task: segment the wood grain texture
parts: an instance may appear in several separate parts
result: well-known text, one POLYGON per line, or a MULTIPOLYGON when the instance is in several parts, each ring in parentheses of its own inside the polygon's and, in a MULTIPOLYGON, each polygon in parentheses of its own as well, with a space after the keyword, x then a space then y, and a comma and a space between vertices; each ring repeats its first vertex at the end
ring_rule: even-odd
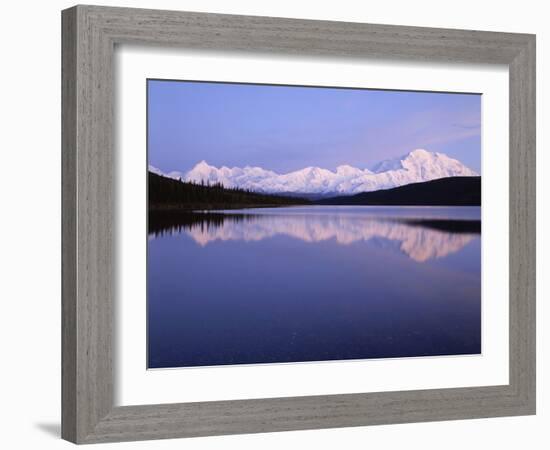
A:
POLYGON ((76 277, 77 258, 76 253, 76 146, 76 62, 77 58, 76 49, 76 10, 72 9, 62 15, 62 35, 64 36, 62 44, 62 436, 72 441, 76 440, 76 358, 77 353, 76 348, 77 337, 76 332, 76 310, 77 306, 76 277))
POLYGON ((536 143, 535 42, 533 38, 520 52, 509 65, 510 79, 510 187, 510 220, 509 224, 510 242, 509 290, 510 294, 510 384, 518 390, 518 395, 535 410, 536 376, 536 348, 535 344, 536 330, 535 300, 536 256, 536 143))
POLYGON ((260 432, 530 414, 535 413, 535 39, 533 35, 320 21, 86 6, 77 6, 63 12, 62 103, 63 279, 62 300, 63 392, 62 436, 71 442, 86 443, 260 432), (332 58, 377 58, 509 65, 510 78, 510 384, 501 386, 230 401, 113 407, 113 386, 114 242, 114 166, 115 160, 113 113, 113 54, 115 44, 121 43, 184 47, 204 51, 215 50, 295 55, 304 58, 314 55, 332 58))

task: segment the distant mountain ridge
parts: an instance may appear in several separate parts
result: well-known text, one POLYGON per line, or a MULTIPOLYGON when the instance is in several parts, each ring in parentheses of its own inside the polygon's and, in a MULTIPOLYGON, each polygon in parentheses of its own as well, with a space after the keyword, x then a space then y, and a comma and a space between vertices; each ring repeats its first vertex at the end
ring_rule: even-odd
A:
POLYGON ((212 184, 221 183, 224 187, 245 189, 257 192, 283 194, 301 193, 325 195, 350 194, 374 191, 442 178, 461 176, 479 176, 476 172, 455 159, 449 157, 443 153, 431 152, 421 149, 417 149, 401 157, 381 162, 371 167, 372 170, 358 168, 348 165, 341 165, 334 171, 317 167, 307 167, 303 169, 283 174, 257 167, 247 166, 243 168, 236 167, 230 168, 225 166, 218 168, 210 165, 205 161, 198 162, 189 172, 175 172, 165 173, 150 165, 148 171, 171 178, 198 183, 212 184))
POLYGON ((348 196, 341 196, 319 200, 316 204, 331 205, 389 205, 412 206, 481 206, 481 177, 452 177, 411 184, 394 188, 372 192, 366 192, 348 196))

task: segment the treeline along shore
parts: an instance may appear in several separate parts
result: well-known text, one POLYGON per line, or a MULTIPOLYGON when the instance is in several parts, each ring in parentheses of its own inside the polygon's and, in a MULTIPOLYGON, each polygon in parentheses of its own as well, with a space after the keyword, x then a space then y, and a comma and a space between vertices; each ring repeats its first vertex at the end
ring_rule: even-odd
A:
POLYGON ((287 196, 254 192, 245 189, 224 187, 221 183, 211 184, 187 182, 166 177, 148 172, 148 185, 149 211, 180 211, 233 209, 271 207, 282 207, 300 205, 383 205, 406 206, 481 206, 481 177, 449 177, 382 190, 346 196, 336 196, 313 200, 309 200, 291 193, 287 196))
POLYGON ((237 188, 228 188, 218 183, 212 185, 201 183, 186 182, 165 177, 148 171, 148 198, 150 211, 184 211, 218 209, 234 209, 258 207, 273 207, 312 204, 307 200, 302 198, 263 194, 237 188))

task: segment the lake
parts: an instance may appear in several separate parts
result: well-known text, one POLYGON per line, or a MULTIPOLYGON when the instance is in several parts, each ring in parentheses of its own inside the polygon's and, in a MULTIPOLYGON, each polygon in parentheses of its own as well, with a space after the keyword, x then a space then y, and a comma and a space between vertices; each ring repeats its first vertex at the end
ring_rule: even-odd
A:
POLYGON ((317 361, 449 355, 479 354, 481 350, 481 213, 480 207, 428 207, 308 206, 150 215, 149 225, 147 282, 148 302, 148 368, 317 361))

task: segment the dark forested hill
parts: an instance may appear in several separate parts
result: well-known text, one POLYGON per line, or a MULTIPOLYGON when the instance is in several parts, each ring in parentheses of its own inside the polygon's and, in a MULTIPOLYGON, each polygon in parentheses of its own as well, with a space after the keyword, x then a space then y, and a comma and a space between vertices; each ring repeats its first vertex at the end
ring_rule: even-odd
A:
POLYGON ((316 201, 315 204, 332 205, 414 205, 439 206, 481 206, 481 177, 450 177, 419 183, 415 183, 390 189, 362 193, 350 196, 340 196, 316 201))
POLYGON ((311 203, 307 200, 300 198, 256 193, 241 189, 224 188, 221 184, 207 185, 176 180, 148 172, 148 197, 150 210, 169 210, 220 209, 275 206, 285 206, 305 204, 311 203))

